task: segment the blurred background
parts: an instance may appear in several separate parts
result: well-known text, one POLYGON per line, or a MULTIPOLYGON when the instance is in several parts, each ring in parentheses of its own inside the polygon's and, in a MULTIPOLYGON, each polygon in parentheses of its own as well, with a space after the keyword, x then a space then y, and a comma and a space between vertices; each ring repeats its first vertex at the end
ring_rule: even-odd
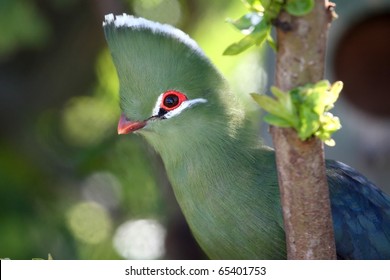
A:
MULTIPOLYGON (((102 21, 106 13, 129 13, 177 26, 191 35, 228 79, 233 89, 242 99, 250 116, 259 119, 261 114, 249 97, 248 92, 265 92, 273 80, 273 52, 267 48, 251 50, 234 57, 223 57, 222 52, 230 44, 243 36, 226 22, 226 18, 238 18, 246 12, 240 0, 87 0, 0 0, 0 258, 22 259, 47 258, 49 253, 56 259, 200 259, 205 257, 194 241, 175 201, 160 158, 141 138, 135 135, 119 136, 115 133, 119 116, 118 99, 118 82, 104 38, 102 21)), ((343 80, 346 85, 333 113, 341 117, 343 129, 335 135, 337 146, 326 150, 327 157, 340 160, 358 169, 390 194, 390 95, 388 83, 390 76, 390 0, 336 1, 339 18, 332 25, 329 36, 327 75, 331 81, 343 80)), ((258 125, 266 143, 271 144, 266 125, 258 125)))

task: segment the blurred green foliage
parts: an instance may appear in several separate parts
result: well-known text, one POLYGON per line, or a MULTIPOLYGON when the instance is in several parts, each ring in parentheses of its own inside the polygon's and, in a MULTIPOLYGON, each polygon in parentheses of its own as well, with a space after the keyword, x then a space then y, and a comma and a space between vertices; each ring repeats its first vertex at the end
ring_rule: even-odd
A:
POLYGON ((272 29, 276 19, 282 9, 295 16, 302 16, 310 13, 314 6, 314 0, 286 0, 288 1, 280 0, 242 0, 243 4, 247 7, 248 11, 247 13, 236 20, 229 19, 230 23, 245 35, 241 40, 227 47, 223 54, 226 55, 236 55, 241 53, 254 45, 261 46, 266 43, 276 51, 276 43, 271 35, 272 29))
MULTIPOLYGON (((170 191, 164 187, 166 180, 162 166, 154 152, 136 135, 116 136, 116 125, 120 114, 118 106, 118 80, 105 43, 101 26, 104 14, 112 12, 119 13, 126 12, 177 25, 192 35, 227 77, 238 82, 232 85, 237 93, 260 91, 258 77, 265 74, 259 67, 261 55, 248 53, 248 58, 222 58, 223 48, 230 42, 239 38, 240 34, 224 22, 228 16, 238 16, 244 12, 240 1, 174 0, 163 0, 105 1, 103 6, 101 1, 31 0, 0 0, 0 74, 1 122, 2 132, 0 140, 0 258, 22 259, 45 258, 50 254, 56 259, 119 259, 127 256, 116 249, 113 243, 118 228, 128 221, 144 219, 147 228, 156 228, 156 222, 168 228, 171 220, 175 218, 170 191), (97 53, 92 58, 95 66, 83 68, 88 55, 97 53), (250 75, 242 76, 247 66, 251 68, 250 75), (66 58, 70 52, 79 57, 66 58), (71 77, 72 72, 79 73, 71 77)), ((167 251, 156 258, 174 258, 167 251)), ((140 230, 140 236, 154 236, 144 233, 145 229, 140 230)), ((147 256, 140 251, 139 257, 147 256)))
POLYGON ((19 0, 2 0, 0 3, 0 25, 1 29, 0 44, 0 57, 5 54, 15 51, 22 47, 28 47, 33 48, 41 46, 46 43, 50 34, 50 26, 44 17, 43 18, 33 1, 19 0))

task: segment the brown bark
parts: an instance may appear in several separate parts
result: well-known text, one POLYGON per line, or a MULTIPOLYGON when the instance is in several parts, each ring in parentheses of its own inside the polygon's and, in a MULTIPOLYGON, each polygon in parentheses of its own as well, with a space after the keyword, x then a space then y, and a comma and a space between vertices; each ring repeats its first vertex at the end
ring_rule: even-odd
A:
MULTIPOLYGON (((286 234, 286 238, 288 259, 335 259, 336 257, 332 218, 330 209, 329 192, 327 183, 324 159, 323 144, 319 139, 313 138, 303 142, 298 137, 295 130, 275 127, 271 127, 271 132, 276 153, 279 183, 283 208, 284 223, 286 234)), ((323 78, 324 70, 324 63, 327 33, 332 17, 327 0, 316 0, 315 7, 311 13, 303 17, 294 17, 282 11, 277 22, 285 28, 277 28, 277 37, 278 47, 276 71, 276 86, 285 91, 309 83, 315 83, 323 78)))

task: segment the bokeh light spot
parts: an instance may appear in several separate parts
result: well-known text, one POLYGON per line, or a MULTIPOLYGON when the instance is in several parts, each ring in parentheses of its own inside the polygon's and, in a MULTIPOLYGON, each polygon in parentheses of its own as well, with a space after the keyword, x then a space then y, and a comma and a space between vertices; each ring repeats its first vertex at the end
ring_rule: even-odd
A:
POLYGON ((152 219, 143 219, 139 220, 130 220, 121 225, 116 231, 114 238, 114 247, 120 255, 127 259, 157 259, 162 257, 165 252, 164 244, 166 232, 165 228, 157 221, 152 219))
POLYGON ((111 231, 112 227, 110 218, 107 212, 103 207, 96 203, 92 202, 85 202, 74 205, 67 214, 67 218, 68 226, 74 235, 77 239, 88 244, 97 244, 107 239, 111 231))
POLYGON ((96 202, 105 207, 111 210, 115 209, 119 204, 121 196, 122 187, 118 179, 112 174, 108 172, 95 172, 86 179, 83 185, 83 195, 87 200, 96 202))
POLYGON ((99 143, 115 132, 116 122, 117 116, 112 109, 115 106, 102 98, 95 98, 86 96, 74 98, 68 103, 63 115, 63 131, 67 140, 72 144, 78 146, 87 146, 94 145, 99 143))

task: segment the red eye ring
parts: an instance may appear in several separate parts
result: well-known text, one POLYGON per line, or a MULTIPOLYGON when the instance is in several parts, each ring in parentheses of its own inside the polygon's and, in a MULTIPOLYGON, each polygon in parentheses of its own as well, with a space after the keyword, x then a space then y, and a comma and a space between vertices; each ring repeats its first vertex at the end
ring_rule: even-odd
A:
POLYGON ((163 94, 161 103, 160 107, 165 110, 167 111, 171 111, 179 107, 182 103, 184 101, 188 100, 186 96, 182 93, 174 90, 168 90, 163 94))

